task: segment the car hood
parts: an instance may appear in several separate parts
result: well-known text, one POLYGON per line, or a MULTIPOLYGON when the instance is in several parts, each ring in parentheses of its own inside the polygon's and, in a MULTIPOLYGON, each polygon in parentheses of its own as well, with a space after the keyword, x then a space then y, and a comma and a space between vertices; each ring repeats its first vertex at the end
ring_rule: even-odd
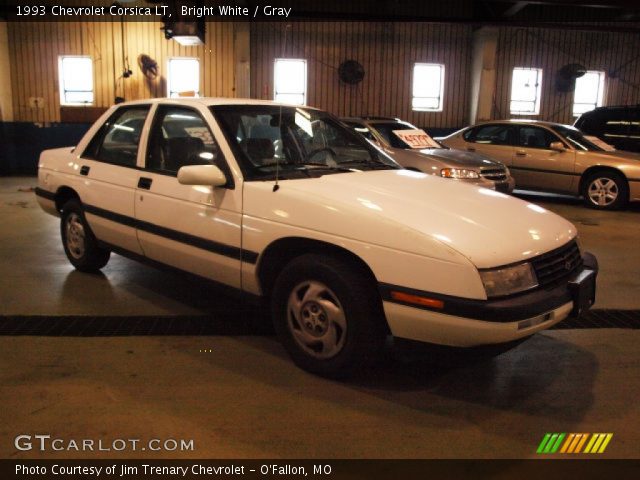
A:
POLYGON ((479 268, 489 268, 521 261, 560 247, 576 236, 576 228, 563 218, 538 206, 492 190, 407 170, 385 170, 325 175, 319 178, 281 180, 277 191, 273 192, 273 182, 246 182, 244 188, 244 213, 248 215, 309 230, 347 238, 398 250, 460 263, 460 254, 479 268))
POLYGON ((453 149, 406 149, 390 148, 386 149, 397 162, 403 165, 403 161, 415 163, 416 159, 420 159, 442 168, 447 167, 473 168, 502 166, 502 164, 482 154, 453 149))

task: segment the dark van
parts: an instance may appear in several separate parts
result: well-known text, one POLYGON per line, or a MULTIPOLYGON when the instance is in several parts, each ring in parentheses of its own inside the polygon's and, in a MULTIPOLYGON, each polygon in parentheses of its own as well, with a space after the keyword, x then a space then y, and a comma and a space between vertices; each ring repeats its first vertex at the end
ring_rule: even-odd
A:
POLYGON ((600 107, 582 114, 573 125, 582 131, 586 134, 596 136, 619 150, 623 150, 635 152, 640 152, 640 105, 633 106, 620 106, 600 107))

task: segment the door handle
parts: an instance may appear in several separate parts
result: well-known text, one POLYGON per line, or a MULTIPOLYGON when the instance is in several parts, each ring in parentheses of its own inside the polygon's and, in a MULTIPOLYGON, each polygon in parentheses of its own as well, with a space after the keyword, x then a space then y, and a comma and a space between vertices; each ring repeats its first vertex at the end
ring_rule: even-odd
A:
POLYGON ((144 177, 140 177, 138 184, 138 188, 143 189, 150 190, 153 179, 152 178, 144 177))
POLYGON ((477 150, 473 147, 467 147, 467 151, 474 152, 477 150))
POLYGON ((518 150, 514 153, 518 156, 525 156, 528 154, 523 150, 518 150))
POLYGON ((80 169, 80 175, 86 176, 89 174, 90 168, 89 166, 85 165, 83 165, 80 169))

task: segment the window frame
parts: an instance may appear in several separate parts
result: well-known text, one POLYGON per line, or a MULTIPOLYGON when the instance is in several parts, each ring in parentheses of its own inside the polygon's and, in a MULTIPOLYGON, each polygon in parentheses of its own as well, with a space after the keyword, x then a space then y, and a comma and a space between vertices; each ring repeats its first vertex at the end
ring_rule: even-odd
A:
POLYGON ((521 116, 526 115, 540 115, 540 111, 542 94, 542 84, 544 72, 543 68, 531 67, 514 67, 512 71, 511 82, 511 86, 509 100, 509 111, 511 115, 517 115, 521 116), (514 99, 513 84, 516 71, 537 71, 536 82, 537 80, 536 89, 536 93, 533 107, 534 107, 532 111, 515 110, 512 109, 512 102, 530 102, 530 100, 526 100, 514 99))
POLYGON ((152 108, 152 104, 142 103, 141 104, 129 105, 118 107, 99 128, 88 142, 79 158, 91 160, 105 164, 140 170, 137 163, 143 138, 142 133, 139 139, 136 152, 136 161, 135 165, 130 165, 123 163, 108 161, 89 154, 89 151, 95 147, 95 142, 100 142, 100 148, 107 134, 109 129, 107 125, 111 124, 112 120, 121 116, 128 110, 137 110, 146 109, 147 111, 144 123, 148 121, 152 108))
POLYGON ((167 98, 199 98, 201 95, 201 70, 200 59, 197 57, 190 57, 174 56, 167 59, 167 98), (171 63, 176 60, 190 60, 195 61, 198 67, 198 73, 197 77, 198 87, 194 97, 182 97, 179 95, 180 91, 176 90, 172 90, 171 71, 171 63), (178 94, 174 97, 171 96, 172 92, 178 94))
POLYGON ((58 87, 60 99, 60 106, 91 106, 95 105, 95 80, 93 60, 92 56, 88 55, 58 55, 58 87), (64 73, 64 60, 68 58, 88 59, 91 67, 90 69, 91 81, 91 90, 68 90, 65 88, 64 73), (92 98, 91 102, 77 102, 67 101, 66 96, 66 92, 90 92, 92 98))
POLYGON ((158 103, 154 111, 149 130, 149 134, 146 140, 144 161, 142 169, 147 172, 172 177, 177 178, 177 172, 152 168, 148 166, 149 155, 151 151, 150 146, 153 139, 153 134, 160 120, 162 111, 168 109, 174 108, 179 109, 188 110, 198 115, 209 130, 212 137, 218 148, 218 160, 216 164, 222 171, 225 175, 227 179, 227 184, 217 188, 235 189, 235 181, 219 140, 215 135, 213 125, 199 109, 187 105, 158 103))
MULTIPOLYGON (((304 69, 303 90, 302 94, 303 98, 303 103, 297 105, 303 106, 307 106, 308 80, 308 64, 307 59, 299 58, 275 58, 273 64, 273 101, 280 102, 277 98, 278 94, 277 87, 278 82, 276 77, 277 65, 278 62, 300 62, 304 64, 304 69)), ((299 95, 300 93, 296 92, 292 93, 286 92, 280 92, 280 94, 299 95)), ((291 103, 289 102, 284 102, 284 101, 280 103, 291 103)))
MULTIPOLYGON (((593 109, 603 106, 604 100, 605 89, 606 75, 606 71, 596 70, 586 70, 585 75, 592 74, 598 74, 598 90, 596 93, 596 100, 593 107, 586 111, 595 110, 593 109)), ((575 95, 578 84, 581 78, 584 78, 584 75, 577 78, 574 90, 574 96, 572 104, 572 115, 576 118, 587 112, 576 113, 575 109, 576 105, 592 105, 592 102, 584 103, 586 102, 577 103, 575 100, 575 95)))
POLYGON ((412 111, 431 112, 443 112, 444 100, 445 64, 437 63, 419 62, 415 62, 413 66, 411 83, 412 91, 411 105, 412 111), (423 66, 433 67, 435 66, 440 68, 440 88, 438 97, 424 97, 415 95, 416 77, 416 68, 423 66), (438 108, 415 107, 413 102, 417 98, 438 98, 438 108))
POLYGON ((477 134, 482 128, 493 127, 503 127, 508 131, 507 135, 512 137, 512 143, 501 144, 493 143, 479 143, 482 145, 488 145, 498 147, 516 147, 519 143, 518 137, 519 133, 519 126, 507 123, 487 123, 485 124, 477 125, 469 129, 463 133, 463 140, 469 143, 477 144, 477 134), (468 137, 465 135, 469 134, 468 137))
MULTIPOLYGON (((275 173, 265 174, 267 175, 259 174, 259 170, 252 167, 252 162, 241 148, 236 140, 238 132, 230 130, 230 126, 224 118, 224 115, 231 113, 238 113, 240 116, 243 112, 254 113, 253 109, 277 109, 278 105, 270 105, 252 104, 242 105, 222 104, 220 105, 210 105, 209 109, 221 131, 222 135, 235 158, 236 164, 241 171, 244 182, 251 181, 271 181, 276 178, 275 173)), ((341 125, 346 129, 346 133, 357 143, 361 144, 370 154, 382 162, 386 159, 390 160, 388 164, 394 168, 401 168, 386 154, 363 137, 359 133, 347 126, 337 117, 327 112, 319 111, 323 119, 328 119, 329 122, 337 125, 341 125)), ((292 107, 286 106, 283 108, 302 108, 306 110, 316 110, 311 107, 292 107)), ((298 178, 310 178, 307 174, 301 173, 298 178)))

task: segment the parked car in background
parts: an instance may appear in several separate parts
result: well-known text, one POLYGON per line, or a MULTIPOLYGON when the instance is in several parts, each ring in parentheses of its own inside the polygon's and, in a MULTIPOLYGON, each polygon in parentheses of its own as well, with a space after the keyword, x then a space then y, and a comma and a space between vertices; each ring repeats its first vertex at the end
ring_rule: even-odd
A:
POLYGON ((484 155, 467 151, 450 149, 433 140, 427 133, 407 122, 398 119, 386 117, 351 117, 342 119, 343 122, 379 146, 399 164, 405 168, 451 179, 455 179, 504 192, 509 193, 514 189, 515 183, 508 170, 504 165, 484 155))
POLYGON ((406 339, 463 347, 492 344, 511 344, 588 309, 594 302, 598 266, 594 256, 580 251, 575 227, 563 218, 536 205, 484 188, 475 188, 399 167, 386 154, 329 114, 316 109, 256 100, 198 98, 194 99, 156 99, 125 103, 110 108, 90 129, 77 146, 43 151, 39 161, 37 197, 42 209, 61 218, 61 241, 70 263, 80 271, 96 271, 106 265, 112 251, 155 264, 165 264, 217 282, 264 303, 270 309, 278 336, 295 363, 320 375, 341 376, 373 359, 389 334, 406 339))
POLYGON ((439 139, 445 145, 474 152, 480 152, 500 160, 510 168, 518 188, 583 196, 586 205, 599 209, 620 209, 630 200, 640 200, 640 155, 616 150, 596 137, 586 135, 574 127, 555 123, 529 120, 505 120, 489 122, 465 128, 439 139))
POLYGON ((613 146, 618 150, 622 150, 636 152, 640 152, 640 105, 632 106, 616 106, 600 107, 584 113, 575 121, 574 126, 586 134, 596 136, 602 140, 613 146))

